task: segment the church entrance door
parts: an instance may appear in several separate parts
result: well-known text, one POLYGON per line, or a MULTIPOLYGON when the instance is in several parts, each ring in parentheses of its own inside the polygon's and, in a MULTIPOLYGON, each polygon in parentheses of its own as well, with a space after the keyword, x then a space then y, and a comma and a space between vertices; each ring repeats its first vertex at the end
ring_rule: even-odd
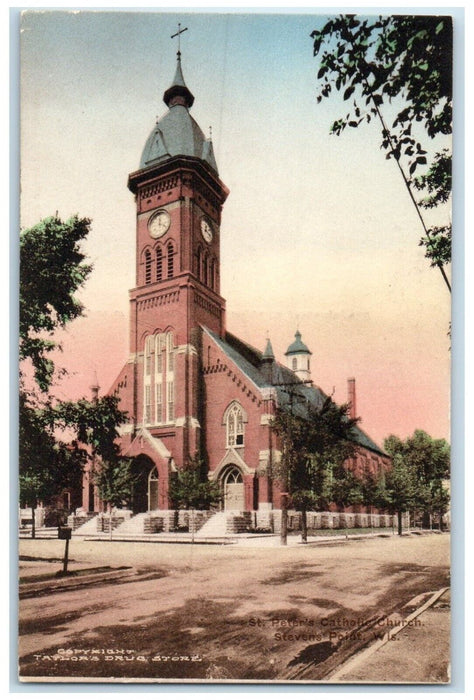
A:
POLYGON ((147 455, 140 455, 134 458, 131 469, 134 479, 132 487, 131 502, 131 508, 134 514, 145 512, 149 511, 149 496, 150 476, 152 471, 156 471, 154 462, 147 455))
POLYGON ((241 511, 245 510, 244 486, 243 481, 242 474, 236 466, 231 465, 224 474, 221 480, 224 499, 224 510, 230 510, 241 511))

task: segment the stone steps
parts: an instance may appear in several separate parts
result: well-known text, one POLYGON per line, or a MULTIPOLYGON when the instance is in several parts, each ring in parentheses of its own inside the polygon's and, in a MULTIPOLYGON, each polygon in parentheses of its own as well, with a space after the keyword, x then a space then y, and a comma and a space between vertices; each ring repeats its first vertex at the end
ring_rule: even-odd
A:
POLYGON ((97 534, 98 530, 97 528, 99 517, 100 516, 96 515, 87 520, 84 524, 78 527, 77 529, 73 530, 73 535, 86 535, 97 534))
POLYGON ((87 513, 89 514, 77 515, 69 515, 67 521, 67 525, 72 528, 73 532, 77 530, 88 522, 95 517, 95 513, 87 513))
POLYGON ((200 530, 199 528, 198 533, 199 537, 220 537, 226 535, 227 521, 227 514, 223 512, 219 512, 210 517, 200 530))
POLYGON ((129 518, 122 523, 116 528, 114 529, 114 533, 121 534, 143 534, 145 530, 145 519, 150 516, 146 513, 139 513, 129 518))

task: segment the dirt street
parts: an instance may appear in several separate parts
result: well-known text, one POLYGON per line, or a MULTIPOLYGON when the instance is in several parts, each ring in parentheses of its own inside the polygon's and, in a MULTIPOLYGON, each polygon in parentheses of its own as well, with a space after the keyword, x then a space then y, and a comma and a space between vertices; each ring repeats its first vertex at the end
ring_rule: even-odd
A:
MULTIPOLYGON (((391 627, 399 625, 433 592, 449 585, 449 535, 432 535, 352 541, 329 546, 281 548, 72 541, 70 551, 73 566, 132 566, 146 578, 92 586, 20 600, 20 665, 22 678, 106 678, 242 680, 322 681, 357 651, 373 643, 391 627)), ((407 647, 407 663, 416 682, 446 682, 449 657, 448 628, 434 624, 419 639, 429 636, 433 646, 440 635, 438 667, 427 671, 422 661, 423 644, 407 647)), ((62 557, 63 543, 56 541, 20 541, 20 555, 45 559, 62 557)), ((398 664, 393 666, 391 682, 407 682, 398 664)), ((420 630, 431 622, 428 614, 419 625, 420 630)), ((61 565, 44 562, 54 573, 61 565)), ((360 668, 354 671, 354 680, 362 681, 360 668)), ((377 670, 372 667, 370 680, 377 680, 377 670)))

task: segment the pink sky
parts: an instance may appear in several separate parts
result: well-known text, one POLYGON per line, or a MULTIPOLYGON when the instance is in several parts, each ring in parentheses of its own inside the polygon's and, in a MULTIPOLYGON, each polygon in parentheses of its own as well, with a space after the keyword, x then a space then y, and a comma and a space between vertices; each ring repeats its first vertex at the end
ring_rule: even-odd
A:
MULTIPOLYGON (((346 131, 341 137, 329 137, 329 126, 345 107, 338 99, 316 104, 316 64, 309 35, 321 19, 315 15, 235 16, 211 14, 186 17, 189 28, 182 45, 184 78, 196 98, 191 113, 206 133, 212 123, 214 147, 221 177, 230 190, 221 225, 221 291, 227 302, 227 329, 263 350, 268 330, 277 359, 281 361, 298 325, 312 356, 312 380, 338 401, 345 402, 347 377, 356 377, 358 414, 362 417, 361 427, 380 444, 390 432, 405 437, 419 427, 436 437, 449 437, 449 339, 450 297, 438 271, 430 268, 418 243, 421 234, 419 222, 394 163, 385 159, 376 125, 346 131)), ((128 357, 128 290, 134 286, 135 206, 126 186, 127 175, 138 168, 140 153, 156 116, 166 111, 160 97, 174 76, 176 48, 168 40, 180 19, 176 15, 48 12, 25 17, 22 39, 22 183, 21 225, 28 226, 57 211, 63 219, 76 212, 93 220, 86 250, 95 268, 81 295, 88 316, 75 322, 62 337, 64 351, 58 360, 71 372, 56 391, 63 399, 87 394, 95 370, 105 393, 128 357)), ((444 223, 450 215, 449 207, 443 212, 428 212, 429 223, 444 223)))

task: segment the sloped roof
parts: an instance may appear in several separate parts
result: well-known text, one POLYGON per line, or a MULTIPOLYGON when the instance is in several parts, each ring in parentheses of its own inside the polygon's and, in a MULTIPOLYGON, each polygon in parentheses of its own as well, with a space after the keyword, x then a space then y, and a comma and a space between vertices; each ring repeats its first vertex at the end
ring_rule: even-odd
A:
POLYGON ((200 127, 190 114, 189 109, 194 101, 194 97, 187 87, 183 77, 179 53, 176 71, 172 84, 164 93, 163 99, 169 110, 156 123, 145 144, 140 161, 140 169, 162 162, 174 156, 192 156, 207 162, 216 173, 218 172, 211 139, 206 139, 200 127))
MULTIPOLYGON (((261 370, 263 353, 227 331, 223 339, 205 327, 206 332, 210 335, 228 358, 233 361, 242 372, 259 388, 270 387, 276 391, 279 405, 286 406, 292 405, 292 409, 295 414, 304 417, 308 406, 315 408, 321 408, 328 397, 320 387, 303 383, 290 369, 275 361, 272 382, 268 381, 261 370)), ((355 426, 354 430, 356 441, 359 445, 379 454, 385 456, 386 454, 359 426, 355 426)))
POLYGON ((145 144, 140 161, 140 168, 144 168, 156 163, 159 163, 178 155, 197 157, 207 162, 217 174, 217 167, 211 142, 206 139, 202 131, 185 106, 176 104, 156 123, 145 144))
POLYGON ((295 334, 295 339, 291 345, 290 345, 284 355, 303 354, 301 353, 308 354, 312 354, 308 348, 301 339, 301 334, 298 329, 295 334))

